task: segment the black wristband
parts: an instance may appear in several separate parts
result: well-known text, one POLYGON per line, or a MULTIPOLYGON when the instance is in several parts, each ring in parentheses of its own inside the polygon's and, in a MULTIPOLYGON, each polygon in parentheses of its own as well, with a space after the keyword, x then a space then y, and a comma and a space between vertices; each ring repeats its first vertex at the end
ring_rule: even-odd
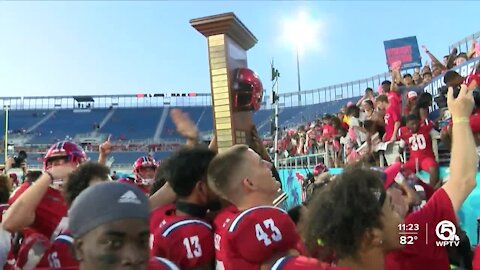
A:
POLYGON ((54 179, 54 178, 51 172, 47 171, 44 172, 50 177, 50 182, 53 183, 54 179))

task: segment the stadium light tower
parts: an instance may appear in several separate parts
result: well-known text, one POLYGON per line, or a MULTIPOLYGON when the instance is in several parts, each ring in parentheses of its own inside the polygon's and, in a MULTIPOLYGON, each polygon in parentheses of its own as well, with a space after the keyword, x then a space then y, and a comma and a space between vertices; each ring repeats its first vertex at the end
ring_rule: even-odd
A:
POLYGON ((300 55, 302 55, 307 47, 314 47, 318 44, 317 35, 320 28, 320 23, 309 15, 306 11, 300 11, 296 18, 287 18, 284 22, 284 39, 289 46, 290 47, 294 47, 296 52, 297 75, 298 95, 298 102, 301 106, 301 96, 300 61, 300 55))

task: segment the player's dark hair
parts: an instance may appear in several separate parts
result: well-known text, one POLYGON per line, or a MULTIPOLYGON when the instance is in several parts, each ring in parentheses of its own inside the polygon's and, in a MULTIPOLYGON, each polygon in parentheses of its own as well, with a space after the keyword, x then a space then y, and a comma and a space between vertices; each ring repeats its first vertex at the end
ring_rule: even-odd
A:
POLYGON ((307 246, 310 251, 317 250, 320 241, 325 247, 333 249, 338 259, 350 256, 355 256, 359 250, 361 242, 367 232, 375 228, 382 228, 381 220, 382 212, 382 195, 385 199, 385 191, 379 173, 373 170, 362 167, 358 164, 353 167, 346 168, 343 173, 339 175, 330 184, 320 191, 315 193, 311 203, 309 205, 309 213, 304 230, 304 238, 307 246))
POLYGON ((88 161, 90 162, 83 163, 74 171, 69 175, 68 180, 63 190, 65 200, 68 206, 70 206, 78 195, 84 190, 89 187, 90 181, 94 178, 98 178, 102 180, 107 180, 109 176, 110 171, 108 167, 97 162, 88 161))
POLYGON ((418 110, 419 108, 423 108, 428 109, 431 104, 432 104, 433 100, 433 98, 431 94, 427 92, 424 92, 420 94, 417 100, 415 108, 418 110))
POLYGON ((164 159, 156 170, 155 174, 154 181, 150 190, 150 195, 152 195, 165 185, 165 184, 168 180, 169 170, 169 164, 170 160, 167 158, 168 159, 164 159))
POLYGON ((193 148, 185 148, 175 153, 170 157, 169 168, 169 175, 167 180, 178 197, 186 197, 190 195, 199 181, 206 181, 207 175, 207 170, 211 160, 215 157, 216 153, 204 146, 197 146, 193 148))

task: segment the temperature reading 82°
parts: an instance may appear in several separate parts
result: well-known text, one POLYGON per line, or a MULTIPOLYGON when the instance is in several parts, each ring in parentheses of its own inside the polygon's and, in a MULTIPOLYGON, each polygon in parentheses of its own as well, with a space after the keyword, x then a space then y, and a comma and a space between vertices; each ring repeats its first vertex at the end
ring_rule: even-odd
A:
POLYGON ((415 241, 416 239, 417 241, 418 237, 417 235, 401 235, 400 238, 400 244, 403 245, 413 245, 415 241))

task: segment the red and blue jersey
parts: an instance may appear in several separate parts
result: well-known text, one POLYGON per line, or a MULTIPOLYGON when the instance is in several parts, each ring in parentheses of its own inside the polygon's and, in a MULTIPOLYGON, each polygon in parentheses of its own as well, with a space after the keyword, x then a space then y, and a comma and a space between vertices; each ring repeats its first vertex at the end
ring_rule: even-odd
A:
POLYGON ((225 269, 260 269, 261 265, 267 263, 279 254, 287 253, 293 250, 297 251, 301 256, 306 254, 304 245, 296 229, 296 226, 285 211, 279 208, 270 206, 260 206, 247 209, 239 213, 231 223, 221 242, 221 248, 225 253, 224 265, 225 269))
POLYGON ((182 269, 187 269, 212 263, 215 255, 213 239, 213 233, 211 225, 204 220, 188 216, 176 216, 176 209, 170 209, 166 208, 167 210, 164 214, 164 216, 158 227, 153 233, 153 239, 151 255, 165 258, 173 262, 182 269))

